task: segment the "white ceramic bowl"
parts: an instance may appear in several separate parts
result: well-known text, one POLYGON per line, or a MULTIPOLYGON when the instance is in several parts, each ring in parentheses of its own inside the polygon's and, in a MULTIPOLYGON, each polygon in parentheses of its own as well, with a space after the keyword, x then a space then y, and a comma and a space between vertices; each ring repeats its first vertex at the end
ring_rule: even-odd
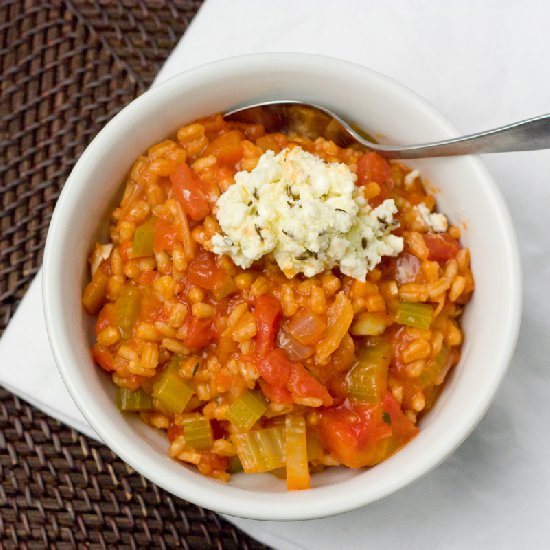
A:
POLYGON ((492 178, 479 158, 431 159, 408 163, 422 171, 441 191, 437 196, 439 205, 454 223, 465 224, 463 243, 471 249, 476 290, 464 318, 465 342, 461 360, 435 407, 422 422, 420 434, 401 451, 371 470, 330 469, 313 477, 311 491, 287 492, 285 483, 268 474, 249 476, 240 473, 225 485, 205 477, 167 457, 167 440, 132 416, 121 415, 114 404, 112 383, 91 360, 92 323, 82 310, 80 298, 87 272, 86 258, 98 232, 98 226, 115 199, 122 180, 138 155, 195 118, 263 99, 291 98, 321 104, 343 114, 390 143, 413 143, 452 137, 459 133, 436 109, 407 89, 384 76, 357 65, 325 57, 297 54, 263 54, 233 58, 196 68, 147 91, 112 119, 87 148, 67 180, 53 216, 46 245, 43 273, 44 310, 50 341, 60 372, 77 406, 105 443, 136 470, 171 493, 212 510, 242 517, 276 520, 316 518, 342 512, 370 503, 403 487, 440 463, 466 438, 484 414, 504 374, 516 341, 521 311, 520 265, 513 228, 506 206, 492 178))

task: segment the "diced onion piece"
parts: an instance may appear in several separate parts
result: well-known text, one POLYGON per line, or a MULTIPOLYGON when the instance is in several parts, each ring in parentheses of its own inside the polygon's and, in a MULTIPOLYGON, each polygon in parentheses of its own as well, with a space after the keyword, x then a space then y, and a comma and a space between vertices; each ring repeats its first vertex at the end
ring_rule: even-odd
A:
POLYGON ((310 347, 302 344, 285 330, 281 328, 278 333, 277 340, 277 345, 284 350, 287 356, 290 361, 302 361, 313 355, 314 350, 310 347))
POLYGON ((236 447, 239 458, 246 473, 256 473, 269 471, 285 466, 285 444, 284 431, 282 427, 273 427, 264 429, 231 435, 231 439, 236 447))
POLYGON ((107 244, 96 244, 95 248, 90 257, 90 262, 91 272, 92 278, 96 272, 101 264, 102 261, 108 259, 113 249, 113 243, 107 244))
POLYGON ((285 448, 286 454, 287 488, 290 490, 300 490, 310 488, 310 476, 308 464, 306 428, 306 424, 303 415, 287 415, 285 421, 285 448))
POLYGON ((433 309, 431 305, 422 303, 400 302, 397 308, 395 320, 397 323, 421 329, 428 329, 431 325, 433 314, 433 309))
POLYGON ((360 351, 358 357, 358 362, 348 374, 348 394, 351 400, 360 402, 373 404, 381 402, 383 396, 386 391, 387 381, 387 374, 392 355, 391 344, 382 343, 374 346, 368 347, 360 351))
POLYGON ((248 391, 242 395, 230 406, 225 415, 226 419, 242 430, 250 430, 253 426, 265 412, 267 409, 267 404, 263 396, 260 392, 248 391))
POLYGON ((206 450, 211 448, 213 444, 213 437, 211 424, 209 419, 202 415, 198 414, 194 414, 184 417, 182 421, 185 441, 186 446, 196 450, 206 450))
POLYGON ((164 408, 173 413, 178 414, 183 412, 193 394, 193 390, 178 374, 180 363, 179 357, 174 356, 153 385, 153 397, 159 401, 164 408))
POLYGON ((135 412, 152 409, 153 403, 151 396, 146 393, 141 389, 133 391, 127 388, 117 388, 116 397, 116 405, 120 411, 129 412, 135 412))
POLYGON ((368 312, 364 312, 356 316, 349 332, 355 336, 374 336, 383 334, 386 328, 387 318, 385 314, 368 312))
POLYGON ((287 326, 288 331, 296 340, 305 345, 316 343, 321 337, 325 331, 326 325, 325 321, 318 315, 307 309, 303 309, 294 315, 289 322, 287 326))
POLYGON ((317 344, 316 357, 321 362, 326 361, 331 354, 337 349, 342 339, 348 331, 354 316, 353 308, 351 303, 343 291, 340 291, 336 297, 333 303, 329 308, 328 313, 328 325, 323 339, 317 344))

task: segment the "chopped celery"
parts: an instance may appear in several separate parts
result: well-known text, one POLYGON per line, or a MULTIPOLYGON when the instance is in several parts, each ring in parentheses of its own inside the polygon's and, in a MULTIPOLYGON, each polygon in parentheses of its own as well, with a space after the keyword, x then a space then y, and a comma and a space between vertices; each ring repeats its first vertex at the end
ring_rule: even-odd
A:
POLYGON ((318 433, 313 431, 309 429, 306 434, 307 442, 307 454, 309 462, 314 462, 320 460, 323 456, 324 453, 318 433))
POLYGON ((425 407, 422 412, 423 415, 432 409, 443 389, 443 384, 435 386, 431 386, 425 389, 424 393, 426 400, 425 407))
POLYGON ((135 231, 132 246, 132 257, 138 257, 151 256, 154 252, 153 248, 155 235, 156 217, 152 217, 137 227, 135 231))
POLYGON ((353 367, 348 376, 348 395, 353 400, 365 403, 380 403, 386 389, 388 368, 391 361, 392 354, 391 345, 386 343, 383 343, 368 347, 359 352, 357 364, 353 367))
POLYGON ((168 364, 153 385, 153 397, 159 401, 164 408, 173 413, 179 414, 183 412, 193 393, 193 389, 179 376, 178 372, 180 365, 180 360, 178 356, 173 356, 168 364))
POLYGON ((287 415, 285 423, 285 451, 286 455, 287 487, 290 490, 300 490, 310 488, 310 476, 308 462, 306 428, 306 424, 303 415, 287 415))
POLYGON ((386 314, 365 312, 357 316, 351 326, 350 333, 355 336, 374 336, 383 334, 386 328, 386 314))
POLYGON ((395 319, 397 323, 421 329, 428 329, 431 325, 433 314, 433 309, 431 305, 422 303, 400 302, 398 305, 395 319))
POLYGON ((183 418, 182 422, 184 433, 185 442, 188 447, 198 450, 206 450, 211 448, 213 443, 213 435, 210 420, 204 416, 199 414, 193 414, 183 418))
POLYGON ((116 404, 119 410, 127 412, 134 412, 151 409, 153 404, 151 396, 146 393, 141 389, 135 390, 135 391, 125 388, 117 388, 116 397, 116 404))
POLYGON ((418 379, 419 383, 425 386, 432 385, 438 385, 442 383, 450 366, 449 364, 450 356, 450 351, 447 346, 443 345, 437 356, 433 359, 427 362, 426 366, 418 379))
POLYGON ((287 474, 286 469, 285 467, 281 467, 270 471, 271 476, 272 475, 278 479, 282 480, 286 480, 287 474))
POLYGON ((233 474, 238 473, 243 471, 243 467, 241 462, 238 457, 239 456, 234 456, 229 459, 227 470, 228 473, 233 474))
POLYGON ((118 298, 115 304, 116 325, 120 328, 123 338, 127 339, 132 336, 133 328, 139 315, 141 298, 140 292, 138 288, 131 285, 127 285, 122 289, 118 298))
POLYGON ((226 413, 226 418, 241 430, 250 430, 259 418, 264 414, 267 409, 267 403, 261 392, 253 391, 248 391, 239 397, 229 408, 226 413))
POLYGON ((285 465, 285 450, 284 429, 281 427, 273 427, 264 429, 231 435, 231 440, 235 444, 239 458, 246 473, 254 473, 270 471, 285 465))

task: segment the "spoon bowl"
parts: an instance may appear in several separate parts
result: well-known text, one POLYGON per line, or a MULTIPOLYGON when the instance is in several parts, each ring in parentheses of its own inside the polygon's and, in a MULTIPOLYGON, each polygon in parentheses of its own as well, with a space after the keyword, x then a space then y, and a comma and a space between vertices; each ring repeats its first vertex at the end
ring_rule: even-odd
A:
POLYGON ((404 146, 380 145, 370 135, 360 128, 348 122, 335 113, 324 107, 295 100, 279 100, 258 103, 228 111, 225 115, 226 119, 241 122, 262 124, 268 132, 279 132, 287 134, 296 134, 312 140, 321 137, 332 141, 341 147, 355 147, 372 150, 389 159, 405 159, 516 151, 534 150, 550 148, 550 113, 490 130, 447 140, 404 146))

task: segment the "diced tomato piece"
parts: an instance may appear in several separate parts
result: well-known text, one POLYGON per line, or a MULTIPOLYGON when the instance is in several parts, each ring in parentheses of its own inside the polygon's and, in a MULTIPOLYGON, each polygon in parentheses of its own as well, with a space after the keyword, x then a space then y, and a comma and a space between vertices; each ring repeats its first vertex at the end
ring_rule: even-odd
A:
POLYGON ((373 152, 366 152, 358 160, 357 168, 358 184, 363 185, 369 182, 375 182, 379 184, 384 184, 393 187, 392 173, 391 168, 387 160, 377 153, 373 152))
POLYGON ((349 407, 349 405, 342 405, 331 409, 324 410, 321 415, 320 432, 323 441, 337 460, 348 467, 355 468, 374 465, 385 458, 380 451, 380 443, 391 437, 391 427, 382 420, 380 405, 372 407, 349 407))
POLYGON ((110 351, 105 347, 101 345, 96 343, 92 348, 92 354, 93 358, 100 367, 106 371, 110 372, 114 370, 114 359, 110 351))
POLYGON ((391 420, 390 424, 392 429, 392 435, 398 438, 400 445, 402 445, 414 437, 418 433, 418 429, 403 412, 400 406, 391 393, 387 392, 384 397, 382 402, 383 410, 389 415, 391 420))
POLYGON ((214 418, 210 419, 210 420, 213 438, 215 440, 222 439, 225 435, 224 429, 220 423, 220 421, 214 418))
POLYGON ((444 262, 454 258, 460 250, 460 246, 459 242, 447 233, 440 233, 436 234, 430 233, 424 233, 423 237, 429 251, 428 259, 433 261, 444 262))
POLYGON ((294 364, 288 360, 282 349, 276 348, 266 357, 258 362, 258 370, 263 379, 271 385, 278 387, 284 387, 289 382, 294 364))
POLYGON ((96 335, 102 330, 110 326, 116 326, 116 312, 114 304, 108 303, 99 312, 95 327, 95 331, 96 335))
POLYGON ((220 164, 235 164, 243 157, 243 151, 242 142, 244 138, 243 133, 237 130, 231 130, 220 135, 211 142, 207 147, 205 151, 204 156, 214 155, 220 164))
POLYGON ((215 472, 223 472, 227 469, 229 458, 224 456, 222 456, 209 452, 201 453, 201 457, 199 462, 197 466, 200 472, 209 475, 215 472))
POLYGON ((289 391, 285 387, 281 387, 273 386, 261 379, 259 382, 261 390, 267 399, 271 402, 275 403, 288 405, 293 403, 292 397, 289 391))
POLYGON ((155 252, 159 252, 163 250, 172 250, 178 241, 178 231, 176 226, 167 223, 160 219, 157 219, 155 228, 155 232, 153 248, 155 252))
POLYGON ((172 184, 172 191, 174 196, 181 204, 186 214, 196 221, 204 219, 210 212, 211 208, 206 196, 201 187, 200 181, 197 175, 191 170, 187 164, 181 164, 170 177, 172 184))
POLYGON ((218 267, 212 255, 208 254, 202 254, 192 261, 189 265, 187 272, 187 278, 192 284, 205 289, 211 290, 217 286, 222 278, 227 276, 224 270, 218 267))
POLYGON ((141 297, 140 304, 140 310, 138 318, 140 322, 153 323, 158 320, 162 310, 163 306, 162 302, 155 297, 153 293, 148 292, 144 292, 141 297))
POLYGON ((167 435, 169 442, 173 442, 177 436, 182 435, 183 435, 183 427, 172 424, 168 427, 167 431, 167 435))
POLYGON ((282 308, 280 302, 272 296, 268 295, 263 295, 255 298, 254 307, 254 315, 256 320, 257 330, 255 341, 255 351, 258 359, 264 358, 269 352, 275 348, 275 340, 279 327, 279 320, 282 308))
POLYGON ((368 152, 359 157, 357 168, 357 185, 365 185, 371 182, 375 182, 379 184, 381 190, 379 194, 369 199, 369 204, 374 207, 378 206, 385 200, 391 198, 391 191, 394 186, 391 168, 389 164, 383 157, 376 153, 372 152, 368 152))
POLYGON ((320 431, 322 439, 336 459, 348 467, 355 468, 374 465, 385 459, 415 436, 418 430, 404 414, 392 395, 388 392, 384 397, 382 403, 374 406, 358 405, 351 406, 346 404, 321 411, 320 431))
POLYGON ((216 333, 211 319, 197 318, 189 315, 186 325, 186 334, 183 341, 185 346, 192 348, 199 348, 204 347, 213 341, 216 337, 216 333))
POLYGON ((324 406, 328 406, 332 405, 333 401, 325 386, 311 375, 300 363, 293 363, 291 376, 288 384, 288 388, 293 396, 293 397, 306 398, 317 398, 322 400, 324 406))
POLYGON ((347 332, 342 339, 339 346, 331 356, 331 374, 342 373, 351 367, 355 360, 355 344, 353 339, 347 332))

